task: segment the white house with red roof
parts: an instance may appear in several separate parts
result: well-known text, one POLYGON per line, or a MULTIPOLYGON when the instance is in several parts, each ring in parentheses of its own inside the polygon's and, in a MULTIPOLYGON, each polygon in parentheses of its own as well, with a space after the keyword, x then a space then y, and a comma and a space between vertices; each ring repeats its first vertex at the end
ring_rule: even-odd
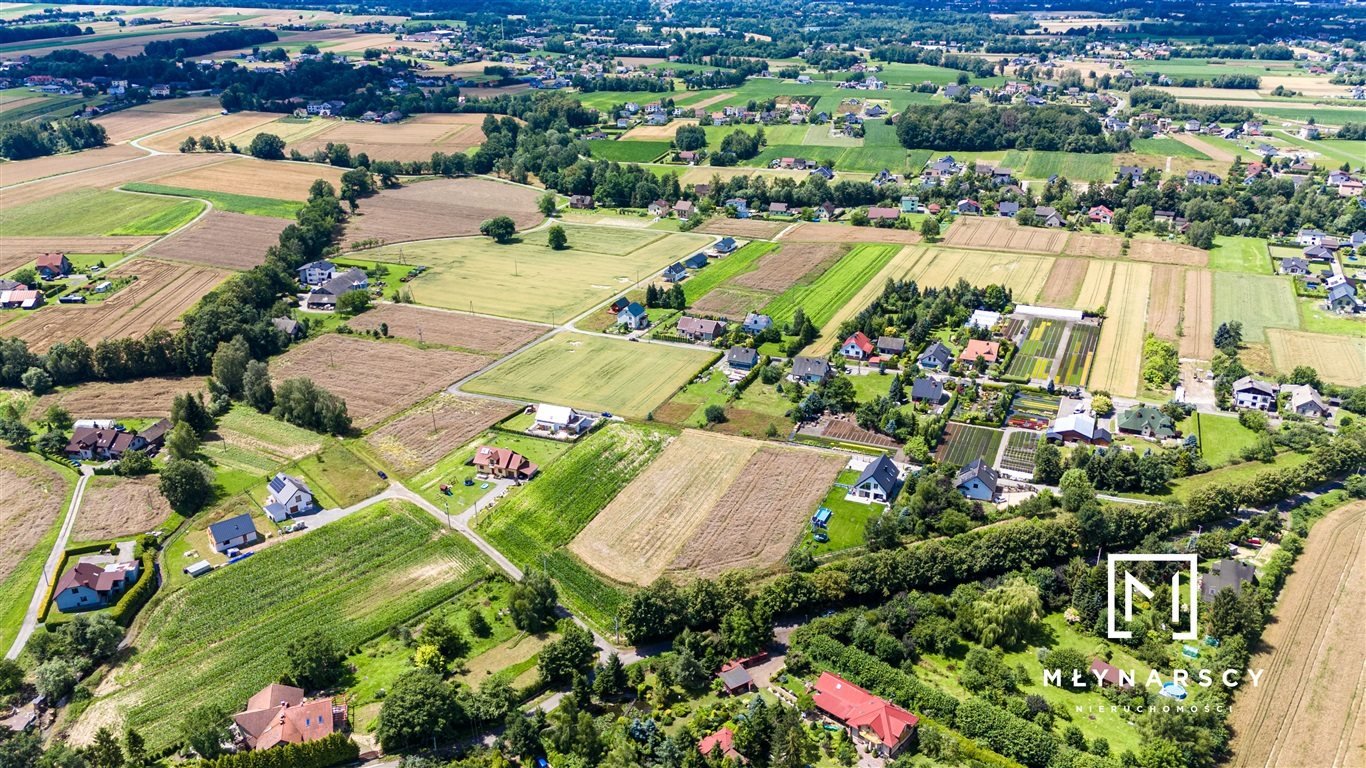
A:
POLYGON ((848 359, 860 361, 868 360, 875 355, 876 348, 872 341, 863 333, 859 331, 847 338, 841 346, 840 354, 848 359))
POLYGON ((910 740, 918 723, 917 716, 833 674, 824 672, 816 682, 813 698, 816 707, 837 723, 845 727, 856 743, 860 743, 870 751, 884 758, 894 757, 910 740))
POLYGON ((1088 217, 1091 221, 1106 224, 1112 223, 1114 213, 1113 210, 1103 205, 1098 205, 1091 208, 1088 212, 1088 217))

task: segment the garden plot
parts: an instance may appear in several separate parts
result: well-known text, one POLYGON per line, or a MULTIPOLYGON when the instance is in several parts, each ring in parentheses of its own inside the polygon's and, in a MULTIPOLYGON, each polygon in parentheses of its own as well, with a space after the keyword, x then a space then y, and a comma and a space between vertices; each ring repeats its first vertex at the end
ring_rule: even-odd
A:
POLYGON ((1067 240, 1068 234, 1065 230, 1038 227, 1021 227, 1012 220, 999 217, 981 217, 965 216, 955 220, 944 239, 945 244, 963 247, 1012 252, 1028 252, 1048 254, 1061 253, 1067 240))
POLYGON ((979 458, 989 465, 994 465, 1004 433, 1000 430, 951 422, 947 425, 943 440, 935 455, 938 461, 962 467, 979 458))
POLYGON ((1105 390, 1120 396, 1132 397, 1137 395, 1143 342, 1145 334, 1147 306, 1152 273, 1152 265, 1139 263, 1118 263, 1115 270, 1114 287, 1107 308, 1107 319, 1102 328, 1090 384, 1093 388, 1105 390))
POLYGON ((1060 344, 1065 334, 1068 323, 1042 318, 1030 318, 1026 324, 1015 355, 1006 371, 1007 376, 1024 377, 1034 380, 1042 380, 1050 378, 1059 349, 1060 344))
POLYGON ((1366 338, 1340 336, 1275 329, 1268 329, 1265 334, 1270 342, 1272 358, 1278 371, 1288 372, 1301 365, 1312 366, 1325 381, 1348 386, 1359 386, 1366 381, 1366 338))
POLYGON ((1034 469, 1035 454, 1042 438, 1039 433, 1030 431, 1017 431, 1008 433, 1000 469, 1029 475, 1033 475, 1034 469))
POLYGON ((205 379, 198 377, 150 377, 128 382, 90 382, 67 388, 42 396, 30 407, 29 416, 34 419, 53 405, 60 405, 77 418, 122 418, 126 417, 153 418, 169 417, 171 404, 174 398, 185 393, 204 391, 205 379))
POLYGON ((688 430, 671 442, 652 464, 619 493, 570 543, 568 549, 595 570, 616 581, 644 586, 659 578, 687 540, 696 535, 702 523, 733 482, 737 480, 762 443, 754 440, 688 430))
POLYGON ((172 509, 159 490, 156 477, 124 478, 112 476, 95 476, 88 483, 81 501, 79 515, 71 536, 71 541, 96 541, 125 536, 138 536, 156 527, 172 514, 172 509))
POLYGON ((1083 323, 1073 325, 1057 375, 1059 383, 1068 386, 1084 386, 1088 381, 1101 334, 1101 329, 1099 325, 1083 323))
POLYGON ((456 381, 484 367, 490 360, 486 357, 442 349, 418 349, 403 343, 374 341, 337 334, 327 334, 293 347, 270 363, 270 373, 276 387, 285 379, 303 377, 311 380, 345 400, 354 425, 362 429, 372 426, 456 381))
POLYGON ((433 464, 457 446, 463 445, 495 423, 512 414, 518 408, 503 401, 441 393, 431 400, 424 402, 373 431, 364 439, 380 458, 401 475, 412 475, 433 464))
POLYGON ((549 330, 547 326, 455 312, 441 311, 410 305, 385 303, 354 318, 347 323, 354 329, 366 331, 387 325, 389 335, 426 343, 460 348, 497 356, 506 355, 528 344, 549 330))
POLYGON ((442 179, 407 184, 398 189, 385 190, 365 201, 358 214, 347 219, 344 242, 373 239, 392 242, 478 234, 481 222, 503 214, 512 218, 520 231, 537 225, 545 218, 536 207, 536 200, 544 193, 532 188, 480 178, 442 179))
POLYGON ((1021 390, 1013 397, 1006 426, 1035 430, 1042 430, 1048 427, 1057 413, 1060 402, 1060 397, 1029 391, 1021 390))
POLYGON ((278 243, 278 235, 290 222, 280 219, 216 211, 210 211, 197 223, 159 242, 147 251, 146 255, 171 260, 236 270, 246 270, 264 262, 266 249, 278 243))

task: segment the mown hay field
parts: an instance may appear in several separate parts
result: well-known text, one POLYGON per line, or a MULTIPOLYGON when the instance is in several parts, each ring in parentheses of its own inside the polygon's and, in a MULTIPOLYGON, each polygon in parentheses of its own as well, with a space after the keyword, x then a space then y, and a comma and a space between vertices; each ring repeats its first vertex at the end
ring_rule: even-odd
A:
POLYGON ((338 190, 343 169, 325 165, 282 161, 266 161, 248 157, 233 157, 228 159, 188 170, 165 174, 149 180, 153 183, 166 186, 285 200, 303 201, 307 199, 310 187, 317 179, 325 179, 338 190))
POLYGON ((485 366, 490 358, 444 349, 420 349, 398 342, 376 341, 338 334, 327 334, 293 347, 270 363, 270 373, 276 387, 285 379, 305 377, 344 399, 354 425, 363 429, 376 424, 485 366))
POLYGON ((1228 272, 1215 272, 1213 276, 1213 328, 1231 320, 1243 323, 1243 341, 1259 343, 1267 341, 1266 328, 1294 329, 1299 327, 1299 315, 1290 278, 1282 276, 1267 276, 1228 272))
POLYGON ((483 143, 485 137, 481 129, 484 114, 466 114, 418 114, 394 124, 367 123, 346 120, 314 118, 326 121, 327 127, 312 133, 302 140, 288 143, 288 149, 297 149, 307 156, 329 143, 347 144, 353 157, 362 152, 375 159, 405 161, 428 160, 435 151, 449 154, 462 153, 483 143))
POLYGON ((1162 264, 1170 264, 1197 267, 1204 267, 1208 265, 1209 255, 1207 251, 1187 245, 1147 239, 1135 239, 1130 242, 1129 256, 1132 260, 1162 264))
POLYGON ((1296 366, 1305 365, 1313 367, 1325 381, 1348 386, 1359 386, 1366 381, 1366 338, 1341 336, 1268 328, 1266 333, 1271 349, 1272 358, 1278 371, 1291 372, 1296 366))
POLYGON ((139 730, 155 753, 178 741, 177 722, 187 709, 210 703, 231 711, 266 684, 280 681, 288 663, 283 653, 262 653, 263 648, 282 648, 312 632, 323 631, 341 648, 352 648, 447 601, 491 572, 486 560, 465 537, 443 532, 439 523, 424 511, 402 502, 387 502, 367 509, 300 537, 267 547, 248 560, 189 583, 147 608, 146 629, 132 640, 137 652, 127 665, 115 667, 88 709, 75 723, 68 738, 75 744, 89 744, 99 726, 126 724, 139 730))
POLYGON ((771 240, 790 224, 783 222, 772 222, 754 219, 713 218, 699 227, 694 231, 710 234, 771 240))
POLYGON ((155 476, 134 478, 124 478, 112 476, 96 476, 89 481, 83 495, 77 520, 71 535, 71 541, 98 541, 124 536, 138 536, 154 528, 172 514, 171 507, 159 490, 155 476))
POLYGON ((957 246, 1002 251, 1053 254, 1061 252, 1068 238, 1066 230, 1037 227, 1022 227, 1009 218, 962 216, 955 220, 944 238, 945 244, 957 246))
POLYGON ((386 326, 390 335, 426 343, 459 348, 496 356, 506 355, 528 344, 550 330, 549 326, 448 311, 444 311, 411 305, 384 303, 350 320, 349 325, 353 328, 366 331, 386 326))
POLYGON ((150 102, 94 118, 94 123, 104 126, 109 144, 116 144, 188 123, 219 113, 222 109, 217 98, 202 97, 150 102))
POLYGON ((145 153, 130 145, 113 145, 72 153, 61 154, 9 162, 4 165, 5 172, 0 182, 2 186, 10 186, 58 174, 65 174, 143 157, 145 153))
MULTIPOLYGON (((14 209, 68 193, 96 190, 107 191, 131 182, 139 182, 196 168, 225 162, 221 155, 181 154, 176 153, 143 157, 124 162, 96 166, 87 170, 39 179, 30 183, 6 187, 3 196, 6 209, 14 209)), ((5 230, 5 236, 18 234, 5 230)))
POLYGON ((660 344, 635 344, 620 340, 583 334, 561 333, 523 352, 470 381, 464 387, 467 391, 535 402, 569 405, 592 411, 605 411, 642 419, 717 357, 717 353, 702 348, 690 349, 660 344))
POLYGON ((917 231, 887 228, 871 227, 854 227, 838 224, 825 224, 809 222, 803 222, 795 225, 781 237, 781 241, 820 243, 863 243, 916 244, 923 240, 917 231))
POLYGON ((1171 265, 1158 265, 1153 268, 1148 310, 1148 330, 1158 338, 1173 342, 1179 341, 1178 330, 1182 328, 1183 309, 1186 291, 1185 270, 1171 265))
POLYGON ((1116 395, 1130 397, 1137 396, 1148 301, 1153 267, 1143 263, 1118 263, 1115 268, 1114 287, 1107 305, 1107 316, 1102 328, 1090 381, 1091 388, 1106 390, 1116 395))
POLYGON ((188 138, 200 139, 205 136, 222 139, 226 142, 232 141, 244 149, 250 144, 251 134, 243 141, 237 141, 237 135, 273 123, 282 116, 277 113, 246 111, 241 111, 225 115, 217 114, 206 120, 201 120, 159 134, 139 144, 162 152, 178 152, 183 142, 188 138))
POLYGON ((1213 277, 1210 271, 1201 269, 1191 269, 1186 271, 1186 282, 1183 306, 1184 317, 1182 326, 1183 332, 1180 347, 1180 356, 1200 360, 1211 360, 1214 352, 1213 343, 1213 277))
POLYGON ((365 441, 380 458, 401 475, 412 475, 433 464, 456 447, 463 445, 495 423, 512 414, 518 408, 503 401, 457 395, 443 392, 379 427, 366 436, 365 441))
POLYGON ((1055 260, 1042 289, 1039 294, 1038 301, 1046 306, 1067 307, 1074 306, 1083 282, 1088 272, 1089 264, 1085 259, 1061 257, 1055 260))
POLYGON ((1085 275, 1077 294, 1073 307, 1087 311, 1094 311, 1105 305, 1108 299, 1117 264, 1113 262, 1101 261, 1089 263, 1085 275))
POLYGON ((7 510, 0 518, 0 649, 7 650, 22 621, 50 548, 71 484, 67 479, 52 468, 26 456, 7 449, 0 449, 0 509, 7 510))
POLYGON ((1117 259, 1122 258, 1122 238, 1114 236, 1078 232, 1070 235, 1067 240, 1065 250, 1067 254, 1087 257, 1117 259))

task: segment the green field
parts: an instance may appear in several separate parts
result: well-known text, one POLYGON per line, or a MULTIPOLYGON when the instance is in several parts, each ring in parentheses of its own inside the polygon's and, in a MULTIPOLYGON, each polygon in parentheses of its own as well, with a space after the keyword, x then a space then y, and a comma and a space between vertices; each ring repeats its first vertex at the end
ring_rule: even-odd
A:
POLYGON ((625 598, 624 592, 605 583, 563 548, 662 450, 668 439, 667 432, 614 422, 591 435, 528 484, 516 490, 480 517, 475 526, 492 544, 522 568, 545 566, 559 586, 561 600, 577 615, 585 616, 601 627, 608 628, 625 598))
MULTIPOLYGON (((1331 139, 1309 140, 1301 139, 1296 135, 1287 131, 1278 133, 1275 137, 1295 146, 1320 153, 1329 164, 1335 166, 1346 163, 1358 169, 1366 165, 1366 141, 1331 139)), ((1358 119, 1366 121, 1366 111, 1358 119)))
POLYGON ((945 441, 936 455, 939 461, 963 467, 979 457, 989 464, 993 464, 1005 433, 1000 430, 955 423, 950 423, 949 428, 952 434, 946 434, 945 441))
POLYGON ((614 226, 591 226, 563 223, 570 247, 557 251, 547 247, 545 230, 524 234, 521 241, 499 246, 482 237, 425 241, 385 247, 364 252, 367 259, 429 265, 430 271, 409 285, 416 303, 523 319, 562 323, 597 303, 610 300, 630 286, 675 261, 685 258, 711 242, 707 236, 614 226))
POLYGON ((666 141, 616 141, 597 140, 588 143, 593 156, 602 159, 621 162, 645 163, 654 161, 669 151, 671 143, 666 141))
POLYGON ((216 210, 253 215, 294 220, 298 211, 302 209, 304 204, 300 202, 261 197, 225 193, 137 182, 133 182, 121 186, 124 190, 178 197, 199 198, 211 202, 216 210))
POLYGON ((870 280, 897 254, 902 246, 881 244, 862 244, 856 246, 835 264, 809 283, 799 283, 777 297, 763 308, 764 313, 770 315, 776 324, 782 325, 790 321, 798 307, 802 307, 806 315, 817 327, 822 327, 870 280))
POLYGON ((1002 165, 1014 169, 1020 177, 1031 179, 1047 179, 1055 175, 1074 181, 1110 180, 1114 177, 1115 159, 1114 154, 1089 154, 1033 150, 1025 152, 1012 150, 1007 152, 1002 165))
POLYGON ((751 241, 724 258, 712 260, 706 268, 697 271, 683 283, 686 299, 690 304, 696 301, 727 280, 754 269, 762 256, 776 249, 778 245, 774 243, 761 241, 751 241))
MULTIPOLYGON (((15 98, 7 98, 0 102, 0 122, 22 122, 39 118, 55 118, 69 116, 79 110, 86 102, 79 94, 71 95, 43 94, 29 91, 25 88, 14 88, 0 91, 0 95, 8 96, 15 93, 15 98), (22 98, 42 96, 42 100, 14 107, 8 106, 22 98)), ((97 99, 91 103, 97 103, 104 99, 97 99)))
POLYGON ((1266 342, 1265 329, 1271 327, 1296 329, 1300 324, 1292 286, 1288 278, 1277 276, 1265 276, 1216 271, 1214 275, 1214 304, 1213 323, 1215 328, 1227 321, 1242 321, 1244 342, 1266 342))
POLYGON ((1142 155, 1184 157, 1200 160, 1212 160, 1209 156, 1203 152, 1180 141, 1169 138, 1134 138, 1131 143, 1132 152, 1142 155))
POLYGON ((406 484, 437 507, 458 513, 470 507, 491 489, 481 487, 482 481, 466 487, 464 479, 475 480, 475 468, 470 464, 477 446, 491 445, 513 450, 535 463, 543 470, 570 448, 569 444, 553 440, 535 437, 518 432, 490 430, 438 460, 435 464, 414 475, 406 484), (450 485, 451 495, 444 494, 440 489, 443 484, 450 485))
POLYGON ((1322 307, 1322 301, 1315 299, 1297 299, 1301 320, 1302 330, 1315 333, 1349 336, 1366 337, 1366 319, 1358 315, 1353 316, 1327 312, 1322 307))
POLYGON ((177 725, 184 713, 209 702, 234 712, 265 684, 280 681, 287 661, 280 651, 293 640, 315 631, 327 633, 341 649, 350 649, 445 602, 491 572, 488 563, 469 541, 460 535, 445 534, 432 516, 407 504, 392 502, 373 507, 300 537, 262 550, 248 559, 186 584, 182 589, 157 597, 145 611, 147 630, 139 636, 134 661, 111 672, 118 685, 112 694, 97 698, 83 714, 98 721, 122 716, 146 738, 149 750, 157 753, 178 739, 177 725))
POLYGON ((1001 468, 1027 474, 1032 474, 1034 470, 1034 457, 1041 440, 1041 433, 1030 431, 1017 431, 1008 434, 1007 441, 1002 460, 1001 468))
POLYGON ((591 411, 606 411, 642 419, 717 357, 717 353, 702 348, 690 349, 662 344, 640 343, 583 334, 561 333, 523 352, 464 385, 468 391, 539 402, 569 405, 591 411))
POLYGON ((1209 268, 1216 271, 1235 272, 1266 275, 1274 274, 1268 253, 1266 241, 1254 238, 1231 236, 1218 236, 1215 240, 1215 244, 1209 253, 1209 268))
POLYGON ((17 560, 9 574, 0 583, 0 651, 8 651, 22 623, 34 591, 40 580, 44 565, 55 543, 64 518, 74 486, 74 470, 67 466, 61 473, 63 482, 51 477, 45 470, 59 465, 42 462, 42 468, 35 466, 38 462, 14 454, 4 448, 0 453, 0 465, 33 483, 35 489, 44 494, 58 498, 60 507, 49 528, 26 552, 13 549, 11 556, 17 560))
POLYGON ((1009 366, 1006 373, 1010 376, 1023 376, 1034 379, 1048 378, 1066 325, 1062 323, 1040 319, 1032 319, 1025 330, 1025 336, 1009 366))
POLYGON ((299 476, 308 483, 315 495, 315 501, 324 508, 351 506, 381 492, 387 485, 372 468, 338 441, 329 441, 322 450, 302 459, 285 469, 287 473, 299 476))
POLYGON ((171 199, 98 190, 81 190, 61 194, 28 204, 0 210, 0 230, 8 236, 56 236, 153 235, 165 234, 189 222, 203 210, 203 204, 196 201, 171 199))
POLYGON ((1243 449, 1254 444, 1257 439, 1257 434, 1241 425, 1236 417, 1210 414, 1203 414, 1196 412, 1178 424, 1178 429, 1183 436, 1196 435, 1200 441, 1202 455, 1209 464, 1214 467, 1222 466, 1240 455, 1243 449))

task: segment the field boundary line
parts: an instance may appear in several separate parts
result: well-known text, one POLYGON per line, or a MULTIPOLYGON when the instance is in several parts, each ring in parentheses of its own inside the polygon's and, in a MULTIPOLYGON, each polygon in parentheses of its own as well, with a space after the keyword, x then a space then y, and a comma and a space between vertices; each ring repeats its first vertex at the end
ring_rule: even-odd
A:
POLYGON ((37 617, 48 595, 49 585, 54 583, 56 575, 55 571, 64 556, 67 543, 74 528, 88 480, 93 476, 93 469, 83 465, 80 474, 60 530, 42 570, 41 575, 23 622, 5 658, 11 660, 17 659, 22 652, 37 626, 37 617))

